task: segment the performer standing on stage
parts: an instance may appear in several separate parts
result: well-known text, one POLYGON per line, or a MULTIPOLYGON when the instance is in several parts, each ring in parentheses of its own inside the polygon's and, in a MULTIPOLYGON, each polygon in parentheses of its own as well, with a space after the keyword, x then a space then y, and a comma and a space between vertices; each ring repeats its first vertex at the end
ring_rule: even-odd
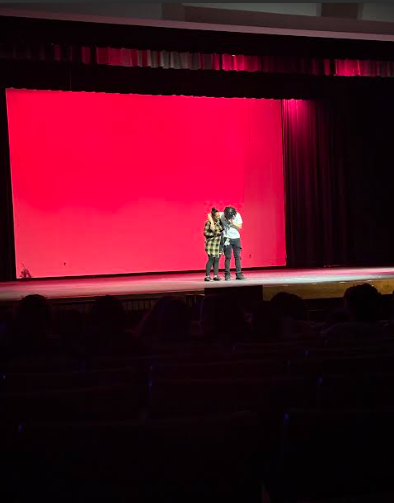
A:
MULTIPOLYGON (((241 246, 240 231, 243 223, 241 215, 231 206, 225 208, 223 213, 220 213, 220 219, 224 229, 223 234, 225 261, 225 280, 227 281, 231 280, 230 265, 233 250, 235 260, 236 270, 236 280, 244 280, 245 278, 242 272, 241 263, 241 252, 242 248, 241 246)), ((207 220, 212 221, 212 217, 209 215, 207 220)))
POLYGON ((221 279, 219 275, 219 261, 223 251, 222 241, 223 231, 223 225, 220 217, 220 213, 216 208, 212 208, 211 212, 208 216, 208 220, 206 221, 204 229, 205 245, 205 250, 208 256, 208 259, 206 265, 206 274, 205 281, 212 281, 210 274, 213 265, 214 273, 213 281, 220 281, 221 279))
POLYGON ((228 281, 231 279, 230 268, 230 264, 232 252, 233 251, 235 260, 236 272, 236 280, 244 280, 245 278, 242 272, 241 263, 241 252, 242 248, 241 246, 240 231, 242 228, 243 221, 241 215, 232 207, 226 207, 223 214, 221 216, 221 220, 224 227, 224 243, 225 265, 225 280, 228 281))

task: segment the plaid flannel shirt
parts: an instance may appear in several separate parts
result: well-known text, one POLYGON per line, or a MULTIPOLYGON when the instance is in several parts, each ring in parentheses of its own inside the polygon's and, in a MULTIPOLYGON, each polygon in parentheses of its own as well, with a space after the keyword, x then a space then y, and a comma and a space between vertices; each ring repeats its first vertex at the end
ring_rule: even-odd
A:
POLYGON ((205 249, 206 253, 210 256, 219 257, 223 253, 222 246, 222 239, 223 225, 220 220, 215 222, 215 230, 212 232, 210 220, 207 220, 205 224, 204 230, 205 244, 205 249))

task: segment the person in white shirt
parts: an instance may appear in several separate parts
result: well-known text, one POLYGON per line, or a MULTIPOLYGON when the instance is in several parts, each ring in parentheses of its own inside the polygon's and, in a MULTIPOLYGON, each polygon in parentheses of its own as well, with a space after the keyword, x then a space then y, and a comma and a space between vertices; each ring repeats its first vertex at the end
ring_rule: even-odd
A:
POLYGON ((245 278, 242 272, 241 263, 241 252, 242 248, 241 246, 240 231, 242 228, 243 223, 241 215, 232 207, 228 206, 220 214, 220 218, 224 229, 223 233, 225 261, 225 280, 227 281, 231 280, 230 265, 232 253, 233 252, 235 261, 236 271, 236 280, 244 280, 245 278))

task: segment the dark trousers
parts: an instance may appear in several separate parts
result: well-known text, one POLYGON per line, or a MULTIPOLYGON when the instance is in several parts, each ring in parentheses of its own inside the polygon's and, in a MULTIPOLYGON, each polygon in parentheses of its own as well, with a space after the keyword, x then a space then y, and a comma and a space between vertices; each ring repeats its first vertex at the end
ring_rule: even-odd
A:
POLYGON ((241 250, 242 250, 240 237, 236 239, 230 239, 230 244, 224 247, 225 261, 225 272, 226 276, 230 275, 230 263, 233 250, 235 260, 236 272, 237 275, 241 274, 242 271, 241 266, 241 250))
POLYGON ((214 267, 214 275, 217 276, 219 271, 219 262, 220 258, 218 257, 208 256, 208 258, 206 266, 206 276, 209 276, 212 266, 214 267))

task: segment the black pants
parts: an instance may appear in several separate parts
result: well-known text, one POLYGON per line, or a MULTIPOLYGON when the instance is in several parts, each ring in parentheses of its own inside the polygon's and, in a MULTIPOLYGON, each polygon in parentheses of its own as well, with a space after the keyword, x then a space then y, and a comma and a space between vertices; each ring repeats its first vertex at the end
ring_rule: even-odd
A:
POLYGON ((230 263, 233 250, 235 260, 236 272, 237 275, 241 274, 242 271, 241 266, 241 250, 242 250, 240 237, 236 239, 229 239, 230 243, 228 246, 224 246, 225 262, 225 272, 226 276, 230 276, 230 263))
POLYGON ((206 266, 206 276, 209 276, 212 266, 214 267, 214 275, 217 276, 219 271, 219 263, 220 257, 218 257, 208 256, 208 258, 206 266))

